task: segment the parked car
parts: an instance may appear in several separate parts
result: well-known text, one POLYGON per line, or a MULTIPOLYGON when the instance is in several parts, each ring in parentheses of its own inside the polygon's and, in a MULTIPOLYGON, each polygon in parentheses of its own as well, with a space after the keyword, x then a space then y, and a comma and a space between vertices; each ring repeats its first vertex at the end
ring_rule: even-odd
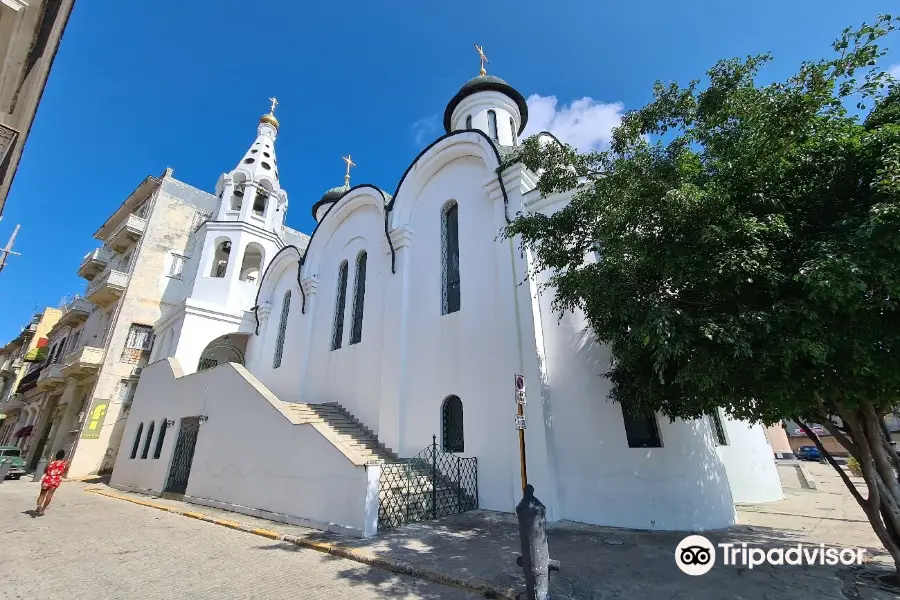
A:
POLYGON ((819 461, 822 459, 822 455, 816 446, 800 446, 795 453, 796 458, 800 460, 819 461))
POLYGON ((17 480, 21 477, 26 474, 25 467, 25 462, 21 455, 21 450, 14 446, 0 446, 0 463, 7 461, 11 461, 12 466, 6 475, 5 479, 17 480))

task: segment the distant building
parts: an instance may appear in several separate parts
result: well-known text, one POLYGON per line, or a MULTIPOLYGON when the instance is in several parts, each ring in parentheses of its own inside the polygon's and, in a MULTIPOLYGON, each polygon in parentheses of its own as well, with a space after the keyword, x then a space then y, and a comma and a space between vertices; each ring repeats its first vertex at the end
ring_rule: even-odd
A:
POLYGON ((46 84, 57 49, 72 10, 75 0, 0 0, 0 216, 3 211, 10 186, 16 172, 22 152, 46 84))
MULTIPOLYGON (((820 424, 809 424, 812 431, 818 436, 826 451, 834 456, 845 457, 849 456, 849 452, 820 424)), ((791 448, 795 451, 802 446, 814 445, 813 441, 805 434, 798 424, 790 420, 785 420, 784 425, 791 448)), ((893 441, 900 442, 900 418, 893 414, 885 416, 884 420, 893 441)))
POLYGON ((36 450, 35 432, 39 430, 45 408, 45 397, 41 394, 34 393, 40 365, 45 361, 48 354, 49 333, 59 319, 61 311, 53 308, 47 308, 40 313, 35 314, 30 322, 17 337, 0 350, 0 404, 0 445, 15 445, 23 449, 26 460, 33 454, 40 454, 40 450, 36 450))

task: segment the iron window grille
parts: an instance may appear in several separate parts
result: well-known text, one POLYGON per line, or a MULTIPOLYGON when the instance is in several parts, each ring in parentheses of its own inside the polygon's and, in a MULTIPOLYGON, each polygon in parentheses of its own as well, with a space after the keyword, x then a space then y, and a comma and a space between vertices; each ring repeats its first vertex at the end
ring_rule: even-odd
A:
POLYGON ((347 285, 348 271, 348 265, 347 261, 343 261, 340 266, 339 271, 337 297, 335 308, 334 324, 331 349, 336 350, 340 348, 342 343, 344 315, 345 309, 347 285))
POLYGON ((460 289, 459 247, 458 224, 458 205, 454 201, 443 211, 442 222, 442 314, 447 314, 459 311, 461 306, 460 289))
POLYGON ((350 345, 361 342, 362 333, 366 279, 367 254, 362 251, 357 260, 355 280, 354 300, 350 340, 350 345))

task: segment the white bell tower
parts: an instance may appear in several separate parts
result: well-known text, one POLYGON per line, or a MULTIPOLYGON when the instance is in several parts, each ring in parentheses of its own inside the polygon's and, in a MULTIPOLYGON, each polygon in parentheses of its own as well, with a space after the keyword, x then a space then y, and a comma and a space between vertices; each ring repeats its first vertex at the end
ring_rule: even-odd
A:
MULTIPOLYGON (((280 186, 275 144, 280 125, 274 113, 278 101, 272 98, 271 111, 259 119, 256 139, 233 170, 220 176, 215 189, 220 203, 211 216, 195 233, 194 251, 185 270, 185 298, 177 311, 165 317, 155 328, 158 340, 169 338, 155 359, 170 356, 177 358, 185 374, 196 371, 203 355, 205 365, 215 361, 205 356, 204 351, 218 339, 225 338, 228 353, 239 354, 242 335, 237 333, 245 312, 253 308, 261 279, 269 262, 284 244, 282 240, 285 214, 288 206, 287 194, 280 186)), ((233 363, 241 360, 229 357, 233 363)))

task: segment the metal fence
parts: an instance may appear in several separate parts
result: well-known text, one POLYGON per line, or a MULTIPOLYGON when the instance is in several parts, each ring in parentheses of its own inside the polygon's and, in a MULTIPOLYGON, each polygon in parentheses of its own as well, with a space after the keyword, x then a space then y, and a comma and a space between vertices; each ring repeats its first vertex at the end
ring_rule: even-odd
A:
POLYGON ((477 470, 477 457, 465 458, 449 452, 443 452, 438 446, 435 435, 432 443, 413 458, 382 465, 380 484, 378 529, 382 530, 472 510, 478 507, 477 470))

